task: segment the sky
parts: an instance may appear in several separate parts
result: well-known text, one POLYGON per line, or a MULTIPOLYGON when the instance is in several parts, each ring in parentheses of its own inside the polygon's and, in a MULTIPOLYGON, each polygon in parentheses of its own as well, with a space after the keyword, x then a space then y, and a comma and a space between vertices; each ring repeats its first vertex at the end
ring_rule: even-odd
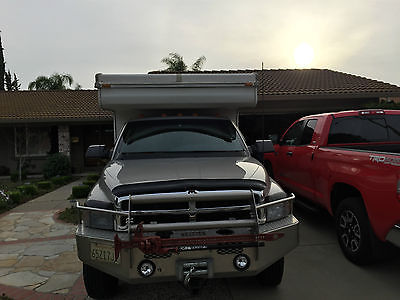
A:
POLYGON ((85 89, 93 89, 95 73, 143 73, 167 68, 160 60, 171 52, 180 53, 189 66, 203 54, 206 58, 203 70, 254 69, 284 69, 302 68, 295 62, 294 51, 299 44, 308 44, 314 50, 314 58, 307 68, 330 69, 383 81, 400 86, 400 1, 396 0, 337 0, 333 1, 311 0, 150 0, 143 1, 128 0, 0 0, 0 28, 7 69, 16 73, 21 83, 21 89, 27 89, 28 84, 40 75, 48 76, 56 72, 69 74, 85 89))

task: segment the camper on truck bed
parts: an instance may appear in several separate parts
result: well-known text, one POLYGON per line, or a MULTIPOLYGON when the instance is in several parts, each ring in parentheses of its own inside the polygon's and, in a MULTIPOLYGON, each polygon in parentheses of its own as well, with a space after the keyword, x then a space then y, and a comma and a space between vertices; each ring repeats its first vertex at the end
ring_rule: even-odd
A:
MULTIPOLYGON (((205 279, 245 276, 253 276, 263 284, 278 285, 282 279, 284 264, 284 256, 298 244, 298 222, 292 213, 292 203, 294 196, 285 192, 270 178, 262 165, 252 155, 237 127, 237 112, 240 107, 256 106, 255 74, 208 75, 190 74, 148 75, 111 75, 97 74, 96 81, 101 107, 114 111, 115 147, 110 155, 103 145, 90 146, 86 156, 110 158, 99 181, 94 187, 84 205, 77 205, 82 217, 76 236, 79 257, 82 261, 85 286, 90 297, 105 298, 116 292, 118 280, 134 283, 169 281, 180 281, 190 289, 198 289, 205 279)), ((259 154, 273 150, 272 142, 259 140, 254 147, 259 154)))

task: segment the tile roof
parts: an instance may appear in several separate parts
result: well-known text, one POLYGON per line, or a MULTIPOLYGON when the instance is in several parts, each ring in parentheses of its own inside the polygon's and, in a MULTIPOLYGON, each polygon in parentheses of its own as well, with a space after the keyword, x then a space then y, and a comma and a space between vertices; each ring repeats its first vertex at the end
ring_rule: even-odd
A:
MULTIPOLYGON (((328 96, 336 96, 365 97, 372 96, 370 97, 400 96, 400 87, 391 84, 354 75, 326 69, 298 69, 254 70, 245 69, 247 70, 221 70, 203 71, 200 73, 243 73, 256 72, 258 83, 258 95, 267 97, 282 96, 317 96, 321 97, 328 96)), ((149 73, 156 74, 166 73, 163 71, 155 71, 149 73)), ((184 73, 193 73, 189 71, 184 73)))
POLYGON ((99 107, 97 94, 97 90, 62 90, 58 91, 28 91, 0 92, 0 121, 5 122, 38 121, 46 122, 85 121, 93 121, 112 120, 112 116, 110 112, 103 110, 99 107))
MULTIPOLYGON (((349 74, 325 69, 293 69, 285 70, 280 69, 276 70, 222 70, 204 71, 200 73, 234 73, 253 72, 257 73, 259 101, 276 98, 281 99, 318 98, 322 99, 326 97, 342 98, 381 97, 400 97, 400 87, 379 81, 349 74)), ((46 122, 97 121, 112 120, 112 114, 99 107, 96 90, 62 90, 60 91, 30 91, 0 92, 0 122, 6 123, 15 122, 35 121, 46 122)), ((150 74, 161 74, 166 72, 160 71, 155 71, 150 74)))

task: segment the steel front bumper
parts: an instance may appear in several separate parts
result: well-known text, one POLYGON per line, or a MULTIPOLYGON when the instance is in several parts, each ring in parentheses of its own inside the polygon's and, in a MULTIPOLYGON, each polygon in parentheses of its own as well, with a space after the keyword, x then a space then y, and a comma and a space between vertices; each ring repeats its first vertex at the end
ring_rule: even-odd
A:
MULTIPOLYGON (((242 247, 230 247, 229 245, 217 248, 209 248, 205 247, 200 250, 188 248, 184 251, 162 255, 145 254, 138 248, 121 249, 118 263, 100 261, 92 258, 91 248, 93 244, 100 245, 114 249, 115 232, 89 228, 79 224, 76 234, 76 238, 79 258, 84 263, 127 282, 133 283, 183 280, 183 268, 184 264, 199 263, 204 263, 206 267, 201 276, 211 278, 250 276, 254 276, 268 267, 281 258, 298 245, 298 221, 292 214, 284 219, 268 223, 262 227, 261 234, 267 234, 273 237, 271 240, 263 241, 258 246, 242 247), (147 278, 143 278, 138 271, 139 264, 145 260, 154 263, 156 270, 153 275, 147 278), (233 262, 237 254, 245 254, 250 260, 250 266, 244 271, 238 271, 233 262)), ((124 241, 129 241, 128 233, 118 233, 119 238, 124 241)))

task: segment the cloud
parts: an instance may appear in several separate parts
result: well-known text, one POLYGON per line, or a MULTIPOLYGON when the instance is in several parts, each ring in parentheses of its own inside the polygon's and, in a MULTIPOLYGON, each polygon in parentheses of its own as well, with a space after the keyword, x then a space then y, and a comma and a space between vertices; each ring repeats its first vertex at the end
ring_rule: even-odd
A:
POLYGON ((98 72, 129 73, 141 73, 164 68, 160 60, 171 52, 177 52, 184 56, 186 62, 190 64, 201 55, 206 55, 205 69, 227 69, 260 68, 263 61, 265 68, 294 68, 293 49, 302 42, 306 42, 314 47, 315 55, 313 67, 338 69, 372 78, 379 75, 379 79, 399 84, 400 80, 397 75, 399 67, 399 22, 396 13, 399 9, 400 3, 394 0, 375 1, 371 0, 359 1, 293 1, 287 0, 273 1, 251 0, 247 1, 205 0, 192 1, 182 0, 115 1, 95 0, 82 0, 58 1, 44 0, 30 1, 4 1, 0 13, 0 26, 7 63, 7 67, 18 74, 24 88, 39 75, 49 75, 54 72, 68 72, 85 88, 93 88, 94 74, 98 72))

